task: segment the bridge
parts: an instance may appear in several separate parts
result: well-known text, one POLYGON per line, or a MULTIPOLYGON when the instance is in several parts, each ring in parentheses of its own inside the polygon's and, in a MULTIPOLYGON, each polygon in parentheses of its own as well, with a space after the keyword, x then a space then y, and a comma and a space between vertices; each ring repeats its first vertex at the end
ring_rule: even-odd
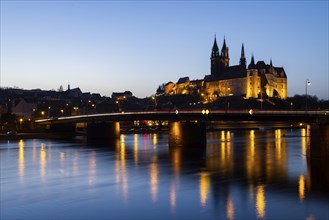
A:
POLYGON ((184 121, 270 121, 285 122, 289 121, 294 122, 312 123, 329 122, 329 111, 259 111, 255 110, 235 111, 210 110, 205 109, 201 110, 185 110, 163 111, 154 111, 132 112, 110 113, 99 114, 81 115, 63 117, 40 119, 35 121, 36 123, 43 124, 60 124, 71 123, 88 122, 86 123, 95 122, 111 121, 113 122, 143 120, 184 121))
POLYGON ((317 147, 312 147, 311 155, 316 157, 329 156, 329 111, 259 111, 255 110, 235 111, 227 111, 202 109, 204 110, 183 110, 161 111, 129 112, 94 114, 41 119, 35 120, 35 123, 49 126, 52 132, 69 132, 75 129, 75 123, 87 123, 87 136, 88 140, 110 139, 115 139, 119 137, 120 133, 120 122, 129 121, 153 120, 154 121, 169 121, 169 144, 187 146, 204 146, 206 143, 206 123, 211 121, 262 122, 268 121, 271 122, 295 122, 308 124, 308 133, 311 137, 311 145, 317 147))

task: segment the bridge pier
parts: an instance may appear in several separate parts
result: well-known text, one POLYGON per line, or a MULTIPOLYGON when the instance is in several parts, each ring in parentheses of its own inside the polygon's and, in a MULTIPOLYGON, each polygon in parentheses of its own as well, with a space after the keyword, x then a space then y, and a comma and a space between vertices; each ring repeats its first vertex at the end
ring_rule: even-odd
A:
POLYGON ((49 125, 49 132, 55 136, 55 137, 66 138, 71 138, 75 136, 75 132, 76 132, 75 128, 75 124, 71 124, 72 123, 68 124, 53 124, 49 125))
POLYGON ((311 145, 309 155, 311 157, 329 157, 329 124, 323 124, 315 123, 311 125, 311 145))
POLYGON ((174 121, 176 122, 171 122, 169 125, 169 147, 178 147, 199 148, 205 148, 206 146, 206 124, 203 122, 190 122, 188 121, 184 122, 180 122, 174 121))
POLYGON ((87 123, 87 141, 89 142, 93 142, 102 141, 111 142, 117 140, 120 136, 120 126, 119 122, 93 122, 91 123, 87 123))
POLYGON ((307 159, 307 163, 308 179, 309 179, 308 184, 309 189, 314 192, 321 192, 321 193, 325 192, 329 193, 329 171, 328 173, 329 161, 325 158, 312 158, 308 157, 307 159))

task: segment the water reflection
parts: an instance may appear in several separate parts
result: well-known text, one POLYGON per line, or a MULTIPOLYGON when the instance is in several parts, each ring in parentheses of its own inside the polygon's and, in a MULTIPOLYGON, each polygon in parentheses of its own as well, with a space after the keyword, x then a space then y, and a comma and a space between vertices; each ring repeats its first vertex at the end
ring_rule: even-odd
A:
POLYGON ((124 200, 127 200, 128 196, 128 178, 126 162, 126 152, 125 137, 127 137, 123 134, 121 134, 120 137, 120 142, 117 146, 116 144, 116 151, 115 170, 115 179, 117 186, 121 187, 122 193, 124 200))
POLYGON ((46 155, 47 157, 46 148, 46 147, 44 143, 42 143, 41 146, 39 153, 39 157, 40 169, 40 174, 42 181, 45 181, 46 169, 47 160, 46 155))
POLYGON ((207 202, 208 197, 210 190, 210 176, 208 172, 201 172, 200 177, 199 183, 200 193, 200 203, 202 207, 205 207, 207 202))
POLYGON ((79 155, 77 151, 75 151, 73 155, 73 175, 76 176, 78 175, 79 171, 79 155))
POLYGON ((259 185, 257 188, 256 199, 256 209, 257 217, 260 218, 264 218, 266 213, 266 209, 265 192, 265 187, 263 185, 259 185))
POLYGON ((171 210, 174 211, 175 211, 176 207, 177 191, 177 185, 176 181, 172 181, 170 187, 170 202, 171 210))
POLYGON ((95 151, 91 151, 90 154, 89 158, 88 173, 88 183, 90 187, 93 187, 95 185, 96 181, 97 172, 96 157, 96 153, 95 151))
POLYGON ((158 189, 158 176, 159 174, 157 161, 155 161, 150 164, 150 191, 153 203, 154 201, 155 203, 157 199, 158 189))
MULTIPOLYGON (((328 190, 328 161, 318 159, 299 159, 308 147, 308 143, 305 129, 295 131, 291 137, 285 135, 287 131, 283 129, 264 131, 255 130, 241 131, 220 131, 207 134, 208 146, 195 147, 168 145, 168 136, 161 134, 144 134, 120 135, 120 140, 114 145, 106 145, 102 148, 91 146, 71 146, 63 147, 61 143, 54 145, 39 141, 33 142, 32 147, 24 141, 16 141, 14 167, 19 183, 24 183, 24 188, 31 190, 31 194, 41 194, 40 187, 44 191, 43 197, 51 207, 61 207, 57 204, 68 204, 68 209, 79 210, 71 215, 75 218, 105 218, 110 215, 116 218, 149 218, 162 212, 165 218, 242 219, 293 217, 300 219, 326 217, 325 212, 318 205, 323 207, 329 204, 322 194, 328 190), (36 183, 32 176, 36 173, 40 175, 40 183, 36 183), (292 205, 294 211, 287 209, 287 204, 292 205), (286 210, 282 213, 273 211, 278 209, 286 210), (57 196, 58 192, 70 192, 57 196), (27 188, 28 183, 33 187, 27 188), (59 185, 57 174, 60 178, 59 185), (87 211, 93 213, 88 215, 87 211)), ((28 204, 23 204, 21 199, 13 199, 21 208, 28 204)), ((59 214, 53 218, 61 218, 59 214)))
POLYGON ((24 145, 24 141, 22 140, 20 140, 18 144, 19 148, 17 149, 19 149, 18 156, 18 162, 19 174, 21 182, 23 181, 25 166, 25 160, 24 145))
POLYGON ((138 140, 139 135, 138 134, 134 134, 134 162, 135 166, 138 166, 138 159, 139 159, 138 155, 139 149, 139 143, 138 145, 139 141, 139 138, 138 140))
POLYGON ((299 198, 301 202, 305 199, 305 179, 304 175, 301 174, 299 177, 298 185, 299 187, 299 198))
POLYGON ((234 219, 234 206, 233 199, 231 195, 229 195, 227 199, 226 210, 227 215, 227 219, 232 220, 234 219))
POLYGON ((157 134, 154 133, 153 136, 153 148, 156 149, 157 147, 157 134))
POLYGON ((258 158, 259 154, 256 154, 255 151, 255 132, 254 130, 250 130, 249 133, 249 146, 247 146, 246 159, 246 167, 247 177, 249 180, 253 180, 254 178, 258 178, 259 176, 261 167, 259 163, 260 163, 260 159, 258 158))

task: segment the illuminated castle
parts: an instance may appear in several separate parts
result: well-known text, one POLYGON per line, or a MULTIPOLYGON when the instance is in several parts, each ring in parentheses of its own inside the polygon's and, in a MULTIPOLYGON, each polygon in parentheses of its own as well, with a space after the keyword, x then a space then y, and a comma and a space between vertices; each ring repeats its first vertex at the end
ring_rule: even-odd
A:
POLYGON ((271 59, 270 64, 267 64, 263 61, 259 61, 255 64, 253 55, 250 63, 247 67, 243 43, 242 45, 240 61, 239 65, 231 66, 229 64, 229 50, 224 39, 221 51, 219 51, 216 40, 215 38, 211 54, 211 74, 205 76, 203 80, 191 80, 187 77, 180 78, 177 83, 168 82, 165 86, 165 94, 168 95, 185 94, 198 95, 206 102, 210 102, 215 101, 218 97, 231 96, 239 96, 247 98, 259 98, 276 97, 282 99, 287 99, 287 77, 283 67, 274 67, 271 59))

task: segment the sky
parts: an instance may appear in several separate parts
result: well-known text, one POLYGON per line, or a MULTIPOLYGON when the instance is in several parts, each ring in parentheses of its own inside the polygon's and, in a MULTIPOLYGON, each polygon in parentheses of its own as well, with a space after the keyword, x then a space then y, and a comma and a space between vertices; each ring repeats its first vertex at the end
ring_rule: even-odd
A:
POLYGON ((210 74, 210 56, 215 34, 220 48, 224 38, 229 49, 230 65, 238 65, 243 42, 248 65, 253 53, 256 61, 263 60, 269 64, 271 58, 274 66, 284 68, 288 78, 288 96, 304 95, 306 91, 306 80, 310 80, 311 84, 307 89, 309 95, 315 95, 320 99, 329 99, 329 91, 328 12, 329 8, 328 0, 319 1, 167 1, 25 1, 1 0, 0 30, 1 62, 0 86, 33 89, 57 90, 61 85, 66 89, 69 83, 72 89, 78 87, 84 92, 99 93, 104 96, 111 96, 112 92, 130 91, 137 97, 142 98, 153 95, 160 84, 170 82, 177 82, 180 77, 188 76, 192 79, 203 79, 205 75, 210 74))

